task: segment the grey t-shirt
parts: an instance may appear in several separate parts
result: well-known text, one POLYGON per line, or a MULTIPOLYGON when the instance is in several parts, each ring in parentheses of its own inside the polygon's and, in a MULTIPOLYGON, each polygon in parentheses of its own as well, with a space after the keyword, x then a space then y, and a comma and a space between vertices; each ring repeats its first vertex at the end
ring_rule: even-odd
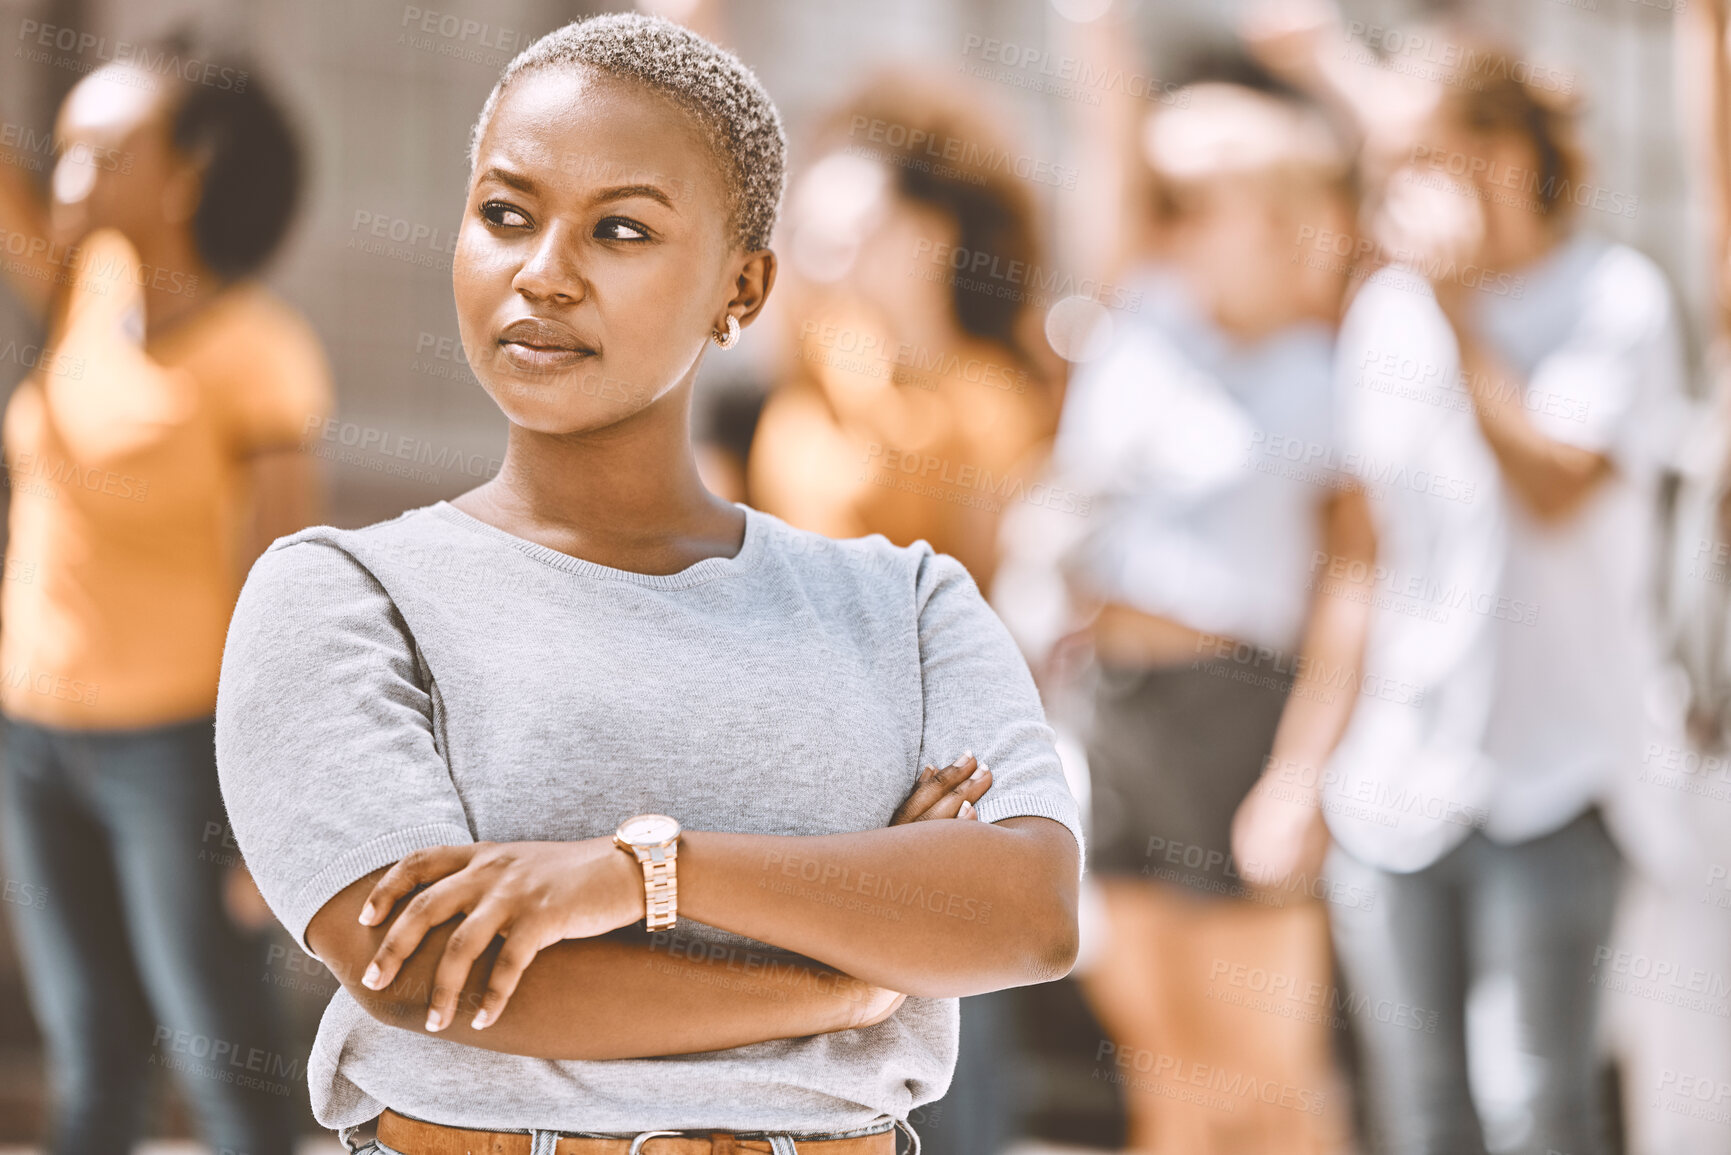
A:
MULTIPOLYGON (((609 835, 625 816, 668 812, 690 828, 799 837, 884 827, 926 763, 945 764, 969 748, 992 767, 995 782, 978 807, 985 822, 1032 814, 1064 823, 1081 843, 1080 821, 1025 661, 961 564, 921 542, 899 549, 880 536, 834 542, 747 507, 744 544, 736 557, 705 559, 673 575, 647 575, 591 564, 503 532, 442 502, 355 532, 319 527, 276 541, 251 571, 230 626, 220 683, 215 737, 223 792, 238 842, 268 904, 302 944, 310 918, 346 885, 418 848, 475 841, 574 840, 609 835)), ((951 1076, 959 1033, 956 1001, 912 998, 879 1026, 692 1055, 639 1060, 551 1061, 500 1054, 376 1022, 342 989, 329 1004, 307 1065, 314 1113, 329 1128, 359 1124, 386 1108, 450 1126, 632 1132, 652 1128, 820 1131, 866 1126, 941 1096, 951 1076)), ((682 919, 680 935, 774 956, 774 948, 682 919)), ((873 899, 887 907, 928 898, 904 892, 873 899)))

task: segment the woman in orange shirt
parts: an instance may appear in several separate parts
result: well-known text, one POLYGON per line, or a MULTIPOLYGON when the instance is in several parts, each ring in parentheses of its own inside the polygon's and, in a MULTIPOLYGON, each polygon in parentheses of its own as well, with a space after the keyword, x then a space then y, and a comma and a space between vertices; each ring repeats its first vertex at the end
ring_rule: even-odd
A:
POLYGON ((962 561, 984 591, 995 570, 997 526, 1007 503, 1044 497, 1037 483, 1061 402, 1061 367, 1038 328, 1047 270, 1042 268, 1030 191, 1007 163, 1018 152, 969 95, 919 74, 881 76, 831 116, 820 135, 820 157, 795 185, 790 206, 793 355, 782 387, 772 394, 758 423, 748 467, 753 502, 798 526, 839 538, 878 532, 900 545, 922 539, 962 561))
POLYGON ((268 1074, 291 1066, 268 1019, 261 944, 226 912, 224 888, 243 880, 217 786, 211 721, 225 629, 245 571, 267 542, 313 521, 312 469, 298 442, 330 407, 330 385, 319 343, 303 319, 252 279, 286 231, 298 190, 299 156, 284 116, 244 69, 199 69, 200 83, 182 80, 186 45, 166 45, 90 74, 73 89, 59 113, 50 204, 39 205, 32 187, 0 166, 0 227, 29 241, 4 267, 18 294, 48 318, 49 350, 6 406, 4 444, 11 494, 5 580, 0 587, 0 710, 6 718, 5 872, 37 900, 8 906, 52 1070, 51 1150, 60 1155, 128 1150, 142 1123, 151 1066, 173 1070, 211 1146, 258 1155, 290 1151, 296 1127, 286 1083, 268 1074))

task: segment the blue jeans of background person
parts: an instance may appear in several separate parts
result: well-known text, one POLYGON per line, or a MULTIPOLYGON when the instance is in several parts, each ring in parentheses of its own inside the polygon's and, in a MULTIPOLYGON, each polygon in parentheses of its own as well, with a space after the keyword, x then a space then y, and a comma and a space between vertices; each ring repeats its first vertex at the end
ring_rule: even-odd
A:
POLYGON ((53 1094, 50 1148, 53 1155, 108 1155, 128 1151, 142 1124, 153 1067, 170 1068, 213 1148, 249 1155, 287 1155, 298 1127, 298 1085, 305 1066, 285 1058, 271 1019, 262 940, 244 933, 229 919, 222 900, 226 868, 235 860, 215 769, 212 720, 127 731, 68 731, 9 720, 5 732, 5 795, 0 810, 0 843, 8 879, 30 886, 31 903, 8 902, 36 1019, 46 1039, 53 1094))
POLYGON ((1368 866, 1336 847, 1326 869, 1331 881, 1359 887, 1376 898, 1362 907, 1335 906, 1331 911, 1336 949, 1346 982, 1344 1005, 1359 1047, 1374 1152, 1390 1155, 1472 1155, 1486 1150, 1468 1083, 1465 1005, 1472 980, 1494 974, 1513 981, 1518 1045, 1533 1076, 1521 1104, 1527 1122, 1516 1152, 1602 1155, 1605 1123, 1594 1034, 1599 988, 1593 984, 1595 952, 1608 941, 1621 872, 1620 858, 1596 810, 1587 812, 1555 833, 1519 844, 1501 845, 1477 832, 1435 864, 1403 875, 1368 866))

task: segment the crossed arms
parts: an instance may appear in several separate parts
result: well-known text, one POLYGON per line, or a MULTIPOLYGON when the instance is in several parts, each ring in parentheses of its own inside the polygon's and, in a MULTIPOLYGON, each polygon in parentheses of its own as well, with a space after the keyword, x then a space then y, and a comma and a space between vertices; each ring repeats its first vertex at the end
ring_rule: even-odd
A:
POLYGON ((381 1022, 499 1052, 549 1059, 617 1059, 698 1052, 871 1025, 890 1016, 906 995, 939 999, 1049 980, 1069 972, 1077 951, 1077 848, 1062 824, 1040 817, 1013 817, 994 824, 966 820, 991 781, 966 757, 941 770, 928 768, 889 828, 855 833, 796 838, 688 830, 680 839, 680 916, 794 952, 799 958, 706 947, 674 932, 658 937, 627 929, 643 912, 642 876, 634 862, 604 838, 572 843, 485 843, 420 851, 347 887, 317 912, 307 930, 308 942, 362 1007, 381 1022))

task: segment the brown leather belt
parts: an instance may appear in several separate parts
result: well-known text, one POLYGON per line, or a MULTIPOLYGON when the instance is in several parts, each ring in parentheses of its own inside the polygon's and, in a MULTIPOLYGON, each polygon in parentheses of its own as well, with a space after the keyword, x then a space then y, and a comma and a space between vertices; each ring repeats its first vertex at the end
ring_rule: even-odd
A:
MULTIPOLYGON (((377 1124, 377 1141, 405 1155, 531 1155, 532 1136, 526 1133, 477 1131, 443 1126, 405 1117, 386 1109, 377 1124)), ((556 1155, 732 1155, 736 1152, 770 1152, 773 1148, 767 1139, 741 1139, 728 1132, 666 1134, 654 1131, 631 1138, 560 1137, 555 1148, 556 1155)), ((872 1135, 842 1139, 797 1141, 800 1155, 896 1155, 894 1128, 872 1135)))

